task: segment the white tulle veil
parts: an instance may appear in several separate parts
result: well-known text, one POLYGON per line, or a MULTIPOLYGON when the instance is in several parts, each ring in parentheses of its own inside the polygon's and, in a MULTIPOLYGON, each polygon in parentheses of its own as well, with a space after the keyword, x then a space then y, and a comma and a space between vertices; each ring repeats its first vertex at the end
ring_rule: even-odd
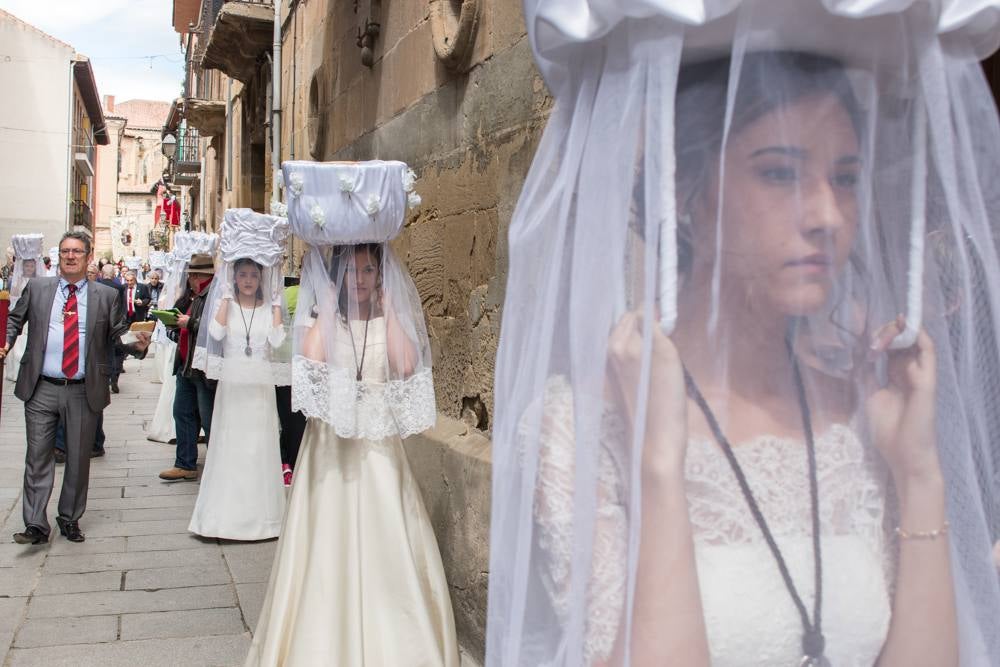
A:
POLYGON ((283 345, 287 337, 287 311, 284 306, 282 262, 289 230, 286 218, 257 213, 250 209, 226 209, 220 229, 219 263, 207 294, 192 365, 203 371, 209 379, 234 381, 244 384, 267 384, 287 387, 291 382, 290 355, 282 353, 287 349, 283 345), (252 262, 260 272, 258 292, 260 308, 250 309, 249 327, 256 316, 266 317, 267 339, 259 344, 251 360, 244 349, 251 346, 249 340, 230 340, 230 330, 214 321, 221 307, 229 309, 234 302, 236 273, 244 259, 252 262))
MULTIPOLYGON (((640 531, 651 516, 642 514, 642 456, 647 414, 663 407, 648 403, 653 333, 643 326, 634 412, 622 415, 608 399, 609 334, 628 312, 672 334, 684 363, 699 359, 702 376, 722 378, 706 396, 724 430, 744 403, 725 378, 746 359, 730 356, 746 332, 726 328, 729 309, 753 310, 768 297, 753 271, 772 252, 815 216, 805 189, 820 183, 840 193, 830 206, 855 225, 842 262, 820 252, 794 279, 800 287, 835 264, 829 297, 820 307, 779 323, 807 374, 806 393, 815 396, 828 381, 843 406, 839 421, 858 434, 870 459, 877 460, 861 407, 885 379, 885 359, 867 359, 871 339, 883 324, 906 316, 894 348, 910 349, 922 327, 937 349, 936 440, 945 483, 962 666, 1000 665, 1000 584, 989 551, 1000 535, 1000 353, 1000 265, 994 231, 1000 214, 1000 122, 978 62, 1000 44, 1000 5, 993 1, 709 0, 524 0, 529 39, 556 103, 509 228, 510 267, 497 367, 487 665, 599 665, 607 656, 589 640, 596 623, 610 624, 616 646, 631 646, 640 531), (795 134, 789 109, 816 103, 816 119, 836 107, 848 143, 856 142, 849 179, 835 170, 814 183, 790 166, 811 160, 777 141, 747 169, 735 157, 749 131, 795 134), (570 478, 558 499, 568 518, 558 535, 539 528, 540 492, 552 430, 554 386, 569 398, 560 428, 571 433, 570 478), (604 475, 613 475, 624 522, 621 556, 610 563, 602 541, 604 475), (595 570, 618 571, 621 597, 609 617, 595 618, 595 570), (608 453, 609 423, 630 434, 624 450, 608 453), (746 224, 770 231, 756 237, 727 219, 758 211, 746 224), (763 203, 739 193, 769 192, 763 203), (563 545, 562 560, 552 558, 555 541, 563 545), (739 190, 748 181, 760 189, 739 190)), ((894 500, 887 472, 884 493, 887 553, 893 554, 894 500)), ((832 223, 820 233, 833 246, 839 237, 832 223)), ((830 124, 820 124, 816 136, 834 136, 830 124)), ((623 648, 618 662, 630 664, 630 649, 623 648)))
POLYGON ((11 296, 17 298, 21 293, 30 277, 44 277, 44 267, 42 263, 43 251, 43 234, 23 234, 11 236, 11 245, 15 254, 14 265, 10 280, 10 288, 11 296), (25 277, 25 261, 34 262, 34 274, 25 277))
POLYGON ((330 424, 341 437, 380 440, 387 437, 412 435, 433 426, 436 416, 430 347, 420 300, 412 280, 387 243, 398 235, 404 223, 407 206, 420 203, 414 189, 415 174, 402 162, 374 161, 357 163, 284 162, 282 166, 291 231, 307 245, 294 321, 293 408, 330 424), (368 271, 370 282, 360 277, 368 271))

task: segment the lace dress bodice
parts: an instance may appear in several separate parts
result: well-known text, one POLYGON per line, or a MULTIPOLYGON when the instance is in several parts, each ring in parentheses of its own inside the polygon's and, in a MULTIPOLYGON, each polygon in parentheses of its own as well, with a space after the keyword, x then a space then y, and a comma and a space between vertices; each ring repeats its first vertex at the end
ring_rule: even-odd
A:
POLYGON ((203 367, 210 378, 249 384, 288 384, 288 369, 273 360, 273 350, 282 344, 285 338, 284 327, 274 324, 271 305, 263 304, 254 308, 243 308, 233 300, 228 300, 226 325, 222 325, 213 317, 209 322, 209 337, 214 341, 208 350, 200 346, 195 352, 195 367, 203 367), (251 352, 248 356, 245 349, 249 346, 251 352))
POLYGON ((324 345, 330 360, 326 363, 295 355, 292 363, 294 380, 292 386, 293 407, 309 417, 318 418, 330 424, 340 437, 379 440, 396 435, 404 437, 424 430, 434 423, 436 413, 431 368, 419 369, 407 378, 393 379, 389 373, 387 350, 386 320, 382 316, 370 319, 367 328, 364 320, 337 321, 331 332, 325 332, 331 339, 324 345), (361 381, 357 380, 357 368, 361 366, 361 381))
MULTIPOLYGON (((691 438, 687 451, 685 483, 708 641, 714 667, 796 665, 801 658, 802 623, 770 553, 742 495, 727 461, 713 440, 691 438)), ((883 525, 885 510, 885 474, 879 461, 848 425, 834 425, 816 437, 823 565, 823 625, 828 657, 835 666, 873 666, 887 634, 890 614, 889 589, 892 567, 883 525)), ((589 662, 609 655, 614 645, 625 601, 628 493, 624 475, 623 431, 614 414, 604 414, 598 463, 597 513, 594 532, 584 652, 589 662)), ((549 381, 540 436, 540 456, 534 516, 543 564, 542 580, 558 616, 567 614, 573 528, 574 458, 573 411, 569 384, 561 377, 549 381)), ((801 597, 811 612, 814 595, 811 516, 805 447, 800 441, 764 435, 733 449, 783 555, 801 597)))

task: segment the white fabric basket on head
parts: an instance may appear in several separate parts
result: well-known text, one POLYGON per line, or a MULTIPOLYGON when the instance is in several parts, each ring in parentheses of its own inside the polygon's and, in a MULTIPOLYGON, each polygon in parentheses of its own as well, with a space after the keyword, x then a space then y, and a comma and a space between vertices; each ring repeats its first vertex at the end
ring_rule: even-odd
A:
MULTIPOLYGON (((804 441, 808 439, 792 369, 802 367, 805 404, 815 423, 824 575, 841 582, 873 581, 822 589, 828 659, 834 664, 875 664, 894 617, 914 612, 890 607, 898 592, 898 542, 890 529, 907 507, 898 508, 893 487, 902 473, 886 442, 886 410, 873 409, 887 395, 900 395, 899 364, 936 349, 933 408, 916 415, 944 478, 953 587, 962 666, 1000 664, 1000 590, 990 544, 1000 537, 1000 259, 992 230, 1000 216, 1000 123, 978 61, 1000 44, 1000 5, 995 0, 526 0, 526 27, 543 77, 557 100, 509 228, 510 269, 496 373, 487 665, 637 664, 636 652, 670 633, 667 619, 652 637, 635 636, 642 611, 637 600, 656 587, 644 583, 639 547, 650 526, 643 518, 645 445, 683 434, 687 499, 705 630, 712 665, 796 664, 802 656, 796 609, 695 398, 683 404, 684 389, 703 387, 706 401, 734 448, 808 606, 813 603, 810 497, 804 441), (677 371, 677 357, 693 381, 678 392, 689 423, 670 428, 656 420, 672 412, 661 395, 662 368, 677 371), (638 358, 626 377, 610 370, 632 349, 638 358), (745 416, 751 406, 768 417, 754 424, 745 416), (770 395, 746 377, 768 378, 770 395), (884 332, 895 351, 881 350, 884 332)), ((669 519, 652 507, 657 530, 669 519)), ((945 603, 937 628, 952 621, 945 603)))
POLYGON ((411 278, 386 243, 397 235, 404 224, 407 205, 420 202, 414 191, 415 176, 404 163, 378 161, 359 163, 284 162, 283 177, 288 198, 288 216, 292 232, 307 243, 293 329, 293 408, 331 424, 340 437, 378 440, 395 435, 406 437, 433 426, 436 416, 430 349, 420 299, 411 278))
POLYGON ((126 268, 130 271, 137 271, 141 268, 143 261, 141 257, 133 256, 129 256, 124 259, 124 263, 126 268))
POLYGON ((193 254, 206 254, 214 256, 217 252, 219 241, 218 235, 201 232, 191 232, 179 231, 174 234, 174 247, 171 253, 172 257, 169 267, 169 275, 165 278, 160 300, 161 307, 169 309, 184 292, 186 288, 187 275, 186 268, 193 254))
POLYGON ((24 234, 22 235, 12 235, 11 244, 15 254, 14 265, 10 280, 10 292, 13 297, 19 297, 28 279, 38 276, 42 276, 43 234, 24 234), (27 260, 28 268, 26 273, 25 266, 27 260))
POLYGON ((160 250, 154 250, 149 253, 149 264, 151 269, 158 270, 163 270, 167 267, 169 259, 168 257, 168 253, 160 250))
POLYGON ((282 264, 288 233, 288 221, 283 218, 257 213, 249 209, 228 209, 224 212, 219 244, 220 261, 207 296, 194 353, 193 366, 204 371, 209 379, 233 381, 242 385, 257 384, 284 386, 291 384, 291 364, 290 345, 286 346, 287 330, 287 312, 283 302, 283 281, 282 264), (250 291, 241 295, 244 288, 250 291))

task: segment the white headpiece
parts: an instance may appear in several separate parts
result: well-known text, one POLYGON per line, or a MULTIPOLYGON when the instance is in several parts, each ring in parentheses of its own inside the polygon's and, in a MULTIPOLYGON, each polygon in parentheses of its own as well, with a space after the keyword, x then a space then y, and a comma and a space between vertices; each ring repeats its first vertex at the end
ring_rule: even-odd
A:
POLYGON ((195 231, 195 232, 178 231, 174 235, 174 247, 171 253, 172 258, 168 268, 169 274, 165 280, 160 299, 161 307, 170 308, 182 296, 187 279, 186 268, 193 254, 208 254, 214 256, 217 252, 219 241, 218 235, 195 231))
POLYGON ((11 244, 15 254, 15 260, 10 282, 10 290, 13 297, 19 296, 30 277, 43 276, 41 262, 43 254, 43 234, 24 234, 22 235, 12 235, 11 244), (24 261, 30 261, 32 267, 29 271, 29 275, 25 276, 24 261))
POLYGON ((203 370, 210 379, 237 381, 243 385, 252 384, 287 385, 291 383, 290 344, 286 345, 286 314, 283 304, 283 276, 281 266, 289 229, 286 219, 254 212, 250 209, 226 209, 220 231, 219 251, 221 260, 206 299, 193 362, 194 367, 203 370), (253 274, 253 294, 238 295, 240 284, 246 281, 244 273, 253 274))
POLYGON ((285 162, 282 166, 292 232, 310 246, 304 261, 294 325, 293 406, 308 416, 326 420, 341 437, 378 439, 398 435, 405 437, 431 427, 436 419, 430 349, 420 300, 411 278, 394 256, 387 242, 397 235, 404 224, 408 198, 416 205, 413 172, 402 162, 373 161, 358 163, 285 162))

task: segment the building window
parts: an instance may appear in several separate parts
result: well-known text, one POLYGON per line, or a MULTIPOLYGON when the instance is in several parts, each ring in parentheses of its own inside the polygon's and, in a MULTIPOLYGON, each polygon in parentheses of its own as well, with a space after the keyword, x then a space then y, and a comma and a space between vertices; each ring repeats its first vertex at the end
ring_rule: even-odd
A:
POLYGON ((147 213, 152 212, 153 204, 152 205, 152 200, 146 200, 145 205, 146 203, 146 211, 147 213))

